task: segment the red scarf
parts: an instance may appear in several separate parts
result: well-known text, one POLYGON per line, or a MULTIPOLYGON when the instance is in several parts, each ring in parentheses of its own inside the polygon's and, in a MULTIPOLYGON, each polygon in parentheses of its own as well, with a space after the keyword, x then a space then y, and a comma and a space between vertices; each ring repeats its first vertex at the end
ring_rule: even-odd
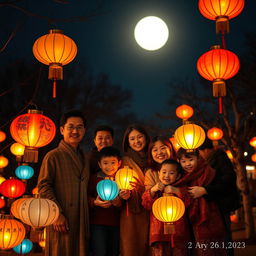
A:
MULTIPOLYGON (((215 170, 210 167, 202 158, 199 158, 197 169, 190 173, 187 173, 172 185, 175 186, 179 187, 184 186, 205 186, 211 183, 214 178, 215 174, 215 170)), ((190 221, 194 224, 198 225, 204 222, 208 219, 209 213, 210 210, 205 198, 201 197, 196 199, 192 199, 192 201, 189 207, 189 215, 190 221)))

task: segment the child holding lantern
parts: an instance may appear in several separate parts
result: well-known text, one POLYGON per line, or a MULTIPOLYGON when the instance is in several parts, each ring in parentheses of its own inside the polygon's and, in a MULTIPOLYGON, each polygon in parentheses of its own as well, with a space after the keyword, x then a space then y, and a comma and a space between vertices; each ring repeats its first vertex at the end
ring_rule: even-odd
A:
POLYGON ((93 256, 97 256, 108 255, 115 256, 119 255, 119 235, 120 211, 121 201, 119 197, 116 197, 113 201, 103 200, 97 195, 96 186, 101 180, 108 179, 114 180, 115 174, 119 168, 121 164, 121 160, 120 151, 113 147, 105 147, 99 151, 99 161, 98 163, 101 170, 95 174, 90 177, 88 188, 88 196, 90 211, 91 239, 91 250, 93 256))
POLYGON ((175 194, 181 196, 180 189, 170 186, 181 177, 181 169, 180 165, 177 161, 170 159, 162 161, 160 169, 158 172, 158 178, 155 182, 155 185, 150 188, 151 189, 146 190, 142 196, 142 204, 147 210, 151 210, 150 219, 150 228, 149 243, 152 248, 152 256, 163 256, 167 255, 184 256, 189 255, 189 249, 187 245, 191 240, 188 219, 187 221, 186 215, 182 217, 173 224, 175 228, 174 241, 174 245, 172 249, 171 238, 172 240, 171 234, 165 234, 164 229, 164 223, 160 221, 153 215, 152 210, 152 206, 155 201, 159 198, 163 196, 163 193, 170 193, 175 194))

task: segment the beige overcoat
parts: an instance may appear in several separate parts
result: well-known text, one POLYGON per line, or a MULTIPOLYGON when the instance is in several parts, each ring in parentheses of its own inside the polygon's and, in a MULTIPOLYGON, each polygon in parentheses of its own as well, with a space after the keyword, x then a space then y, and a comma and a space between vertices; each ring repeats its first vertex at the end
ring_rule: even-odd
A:
MULTIPOLYGON (((120 232, 121 252, 121 256, 149 256, 149 241, 148 243, 149 235, 149 211, 145 210, 141 204, 141 196, 144 191, 137 192, 132 190, 131 197, 127 200, 128 204, 128 217, 127 214, 126 201, 124 204, 121 211, 120 224, 120 232)), ((135 170, 139 177, 139 180, 142 186, 144 186, 144 174, 138 165, 129 157, 125 156, 123 159, 123 166, 128 166, 134 170, 135 170)))
POLYGON ((89 174, 88 162, 81 151, 80 157, 74 149, 62 140, 57 148, 47 153, 43 160, 38 180, 38 187, 40 196, 54 201, 59 207, 63 215, 68 219, 69 231, 66 233, 55 232, 52 226, 47 227, 46 247, 45 256, 69 256, 73 255, 78 256, 83 256, 87 255, 89 230, 87 194, 87 189, 89 174))

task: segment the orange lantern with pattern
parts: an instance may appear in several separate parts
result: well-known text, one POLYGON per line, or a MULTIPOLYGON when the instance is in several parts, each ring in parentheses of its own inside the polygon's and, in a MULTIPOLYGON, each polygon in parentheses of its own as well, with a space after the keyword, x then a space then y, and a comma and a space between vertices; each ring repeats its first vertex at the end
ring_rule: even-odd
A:
POLYGON ((222 113, 222 97, 226 96, 226 85, 225 80, 229 79, 233 77, 238 73, 240 66, 239 57, 238 59, 237 55, 230 51, 225 49, 221 49, 220 45, 216 45, 211 48, 211 50, 205 53, 198 59, 197 64, 197 69, 200 75, 206 79, 213 82, 213 97, 219 97, 219 113, 222 113))
POLYGON ((21 243, 25 237, 25 229, 24 225, 20 222, 14 219, 9 215, 1 215, 0 222, 0 249, 5 250, 11 249, 21 243))
POLYGON ((63 80, 63 66, 71 62, 75 57, 77 53, 77 47, 74 41, 69 37, 63 34, 63 31, 56 29, 51 29, 48 34, 42 36, 36 40, 33 46, 33 54, 37 60, 44 64, 49 65, 49 71, 48 78, 53 80, 53 97, 56 98, 56 80, 63 80))
POLYGON ((56 128, 54 123, 51 119, 47 117, 42 114, 44 112, 37 110, 28 110, 28 113, 19 116, 15 118, 11 124, 10 129, 11 134, 14 140, 20 144, 25 145, 25 149, 23 159, 24 162, 38 162, 38 148, 42 147, 48 144, 52 141, 54 137, 56 132, 56 128))
POLYGON ((190 118, 193 114, 194 112, 193 108, 188 105, 184 104, 176 108, 176 116, 184 121, 185 121, 190 118))
POLYGON ((200 12, 205 18, 216 21, 216 33, 228 33, 229 31, 229 20, 239 15, 242 11, 245 5, 244 0, 199 0, 198 5, 200 12))

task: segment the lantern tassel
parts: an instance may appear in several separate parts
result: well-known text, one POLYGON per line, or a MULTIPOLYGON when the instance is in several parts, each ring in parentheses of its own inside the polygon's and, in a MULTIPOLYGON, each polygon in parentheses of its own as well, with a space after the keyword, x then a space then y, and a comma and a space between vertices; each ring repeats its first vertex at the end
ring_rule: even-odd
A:
POLYGON ((230 29, 229 28, 229 20, 227 16, 219 16, 216 20, 216 34, 223 33, 229 33, 230 29))
POLYGON ((218 100, 219 110, 219 114, 222 114, 223 107, 222 98, 223 97, 219 97, 218 100))
POLYGON ((37 163, 38 161, 38 150, 35 148, 29 147, 25 147, 23 159, 24 162, 30 162, 37 163))
POLYGON ((53 98, 56 98, 56 79, 54 79, 53 82, 53 98))
POLYGON ((222 97, 226 96, 226 85, 224 80, 222 79, 217 79, 213 81, 213 97, 222 97))

